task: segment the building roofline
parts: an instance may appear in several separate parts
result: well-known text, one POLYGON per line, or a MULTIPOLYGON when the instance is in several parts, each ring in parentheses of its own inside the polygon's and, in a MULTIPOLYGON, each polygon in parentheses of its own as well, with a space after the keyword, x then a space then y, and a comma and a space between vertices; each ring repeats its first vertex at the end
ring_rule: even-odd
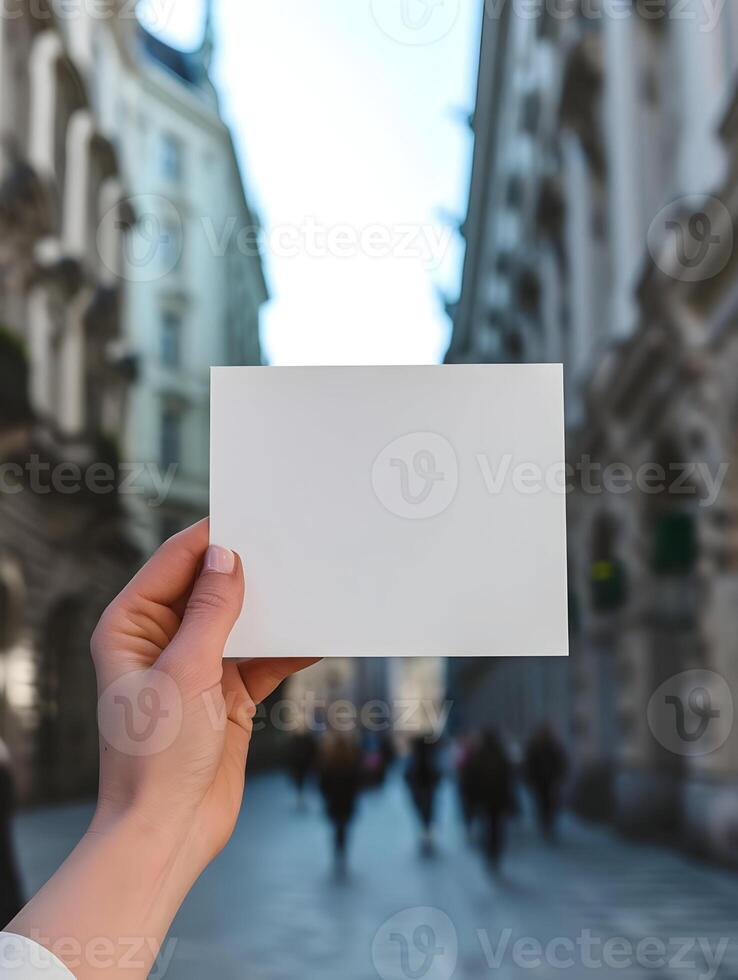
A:
POLYGON ((482 19, 476 101, 473 115, 475 136, 467 216, 464 223, 466 246, 463 268, 461 291, 456 307, 451 340, 446 357, 448 361, 463 353, 468 343, 477 292, 477 287, 481 256, 484 248, 489 195, 491 191, 490 177, 498 129, 498 116, 505 58, 505 42, 509 32, 511 4, 505 4, 499 16, 491 16, 485 3, 482 19))

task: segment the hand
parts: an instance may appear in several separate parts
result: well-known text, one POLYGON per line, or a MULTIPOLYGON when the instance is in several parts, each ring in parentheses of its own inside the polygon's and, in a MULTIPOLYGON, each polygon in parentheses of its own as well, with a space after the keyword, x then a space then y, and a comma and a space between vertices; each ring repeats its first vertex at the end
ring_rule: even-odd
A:
POLYGON ((256 706, 291 673, 314 662, 310 660, 253 660, 242 665, 222 659, 225 644, 244 601, 244 575, 239 557, 217 545, 207 550, 208 524, 205 520, 167 541, 103 614, 91 642, 98 681, 102 746, 98 821, 134 813, 147 828, 178 841, 187 834, 193 863, 203 869, 229 840, 241 806, 247 756, 256 706))
POLYGON ((222 659, 225 644, 244 601, 244 577, 240 558, 222 547, 208 547, 208 521, 203 521, 167 541, 104 612, 90 644, 98 680, 101 753, 99 803, 89 831, 63 867, 8 927, 50 947, 72 938, 83 950, 104 936, 115 950, 109 972, 84 960, 67 963, 78 978, 116 976, 122 937, 138 936, 142 941, 141 977, 145 977, 176 911, 196 878, 229 840, 241 807, 248 750, 256 706, 290 674, 316 661, 292 659, 260 659, 240 664, 222 659))

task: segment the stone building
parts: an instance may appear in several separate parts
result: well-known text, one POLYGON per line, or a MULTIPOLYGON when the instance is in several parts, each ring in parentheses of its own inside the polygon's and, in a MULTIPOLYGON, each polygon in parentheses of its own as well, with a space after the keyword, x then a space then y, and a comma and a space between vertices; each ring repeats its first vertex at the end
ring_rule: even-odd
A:
POLYGON ((118 150, 137 221, 125 248, 123 274, 126 285, 124 331, 128 345, 138 355, 139 371, 132 389, 124 442, 126 458, 142 466, 146 493, 130 497, 137 536, 147 552, 165 537, 207 514, 209 494, 209 370, 212 365, 260 364, 259 311, 268 297, 259 245, 259 225, 248 199, 231 132, 222 118, 210 71, 216 41, 212 0, 205 0, 203 42, 193 51, 178 50, 147 31, 134 18, 117 17, 106 30, 94 24, 80 43, 91 72, 95 75, 99 116, 118 150), (164 494, 156 484, 156 476, 166 484, 169 472, 174 478, 164 494))
POLYGON ((100 611, 128 578, 141 557, 172 531, 208 512, 209 365, 260 362, 259 309, 267 295, 258 247, 256 220, 248 204, 230 132, 221 117, 209 70, 213 47, 212 7, 207 3, 204 40, 197 52, 177 52, 143 29, 129 3, 63 5, 39 0, 15 3, 0 19, 0 718, 0 730, 16 762, 23 800, 53 799, 94 790, 97 768, 96 697, 87 641, 100 611))
POLYGON ((101 131, 90 98, 90 87, 71 50, 72 22, 60 20, 53 5, 19 3, 0 19, 0 467, 0 731, 15 761, 22 799, 43 800, 93 790, 97 768, 96 695, 87 639, 102 607, 126 580, 137 558, 126 534, 125 518, 116 489, 118 456, 131 364, 122 345, 120 269, 101 260, 97 235, 103 214, 115 215, 102 233, 110 238, 103 243, 110 257, 122 254, 122 239, 130 222, 116 149, 101 131))
POLYGON ((454 310, 449 361, 562 360, 565 366, 569 463, 573 477, 569 500, 572 654, 569 664, 458 665, 456 688, 477 690, 468 724, 494 720, 507 706, 518 739, 545 717, 556 717, 569 743, 574 763, 573 800, 584 813, 614 820, 628 832, 666 836, 729 862, 738 862, 738 733, 733 726, 733 698, 738 690, 735 460, 738 399, 736 376, 738 281, 733 232, 738 215, 738 113, 735 80, 738 63, 738 16, 730 3, 710 13, 702 3, 628 4, 575 0, 540 7, 538 16, 519 16, 513 4, 487 4, 482 39, 469 212, 463 229, 467 246, 462 292, 454 310))

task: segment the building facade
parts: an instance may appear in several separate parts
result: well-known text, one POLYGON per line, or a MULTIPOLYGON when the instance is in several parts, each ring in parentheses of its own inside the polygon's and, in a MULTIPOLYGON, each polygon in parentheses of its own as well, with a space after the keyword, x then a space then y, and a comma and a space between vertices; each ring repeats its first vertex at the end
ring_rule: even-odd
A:
POLYGON ((209 370, 212 365, 260 364, 259 314, 268 297, 259 247, 259 223, 248 201, 230 130, 222 118, 210 71, 214 47, 213 5, 209 0, 204 5, 205 23, 202 43, 196 51, 178 51, 146 31, 135 19, 117 18, 106 31, 93 23, 84 50, 95 79, 100 119, 119 151, 136 219, 123 256, 125 289, 124 329, 128 345, 136 352, 139 370, 132 390, 125 439, 125 457, 141 467, 144 493, 130 497, 137 536, 146 551, 170 534, 208 514, 209 434, 209 370))
POLYGON ((738 691, 735 467, 738 385, 735 367, 738 285, 733 229, 738 217, 735 77, 738 66, 738 18, 730 3, 709 12, 702 3, 626 4, 575 0, 540 6, 538 16, 521 16, 512 4, 486 3, 474 127, 476 143, 465 236, 467 248, 461 294, 454 310, 449 362, 562 360, 565 366, 568 453, 570 466, 569 531, 572 652, 569 665, 499 664, 479 680, 479 665, 460 666, 456 682, 462 692, 472 676, 484 691, 471 721, 493 720, 504 704, 527 705, 528 718, 512 711, 521 739, 542 719, 555 717, 570 746, 575 768, 573 800, 584 813, 613 819, 630 833, 665 835, 728 862, 738 862, 738 734, 732 726, 734 692, 738 691), (562 674, 542 685, 542 670, 562 674))
POLYGON ((9 744, 23 800, 51 800, 93 792, 97 775, 96 686, 87 643, 100 612, 161 538, 208 512, 209 365, 260 363, 259 310, 267 295, 259 252, 256 220, 248 204, 230 132, 221 118, 209 71, 213 48, 212 8, 206 4, 204 41, 196 52, 178 52, 144 31, 129 3, 62 5, 39 0, 15 3, 0 19, 0 734, 9 744))
POLYGON ((72 51, 73 23, 59 18, 54 5, 18 3, 0 19, 0 462, 0 734, 10 747, 23 800, 47 800, 94 790, 97 769, 96 688, 87 640, 103 607, 128 578, 136 560, 117 486, 119 458, 131 364, 122 341, 121 268, 116 265, 130 221, 118 153, 99 125, 85 72, 72 51), (101 233, 110 259, 102 262, 97 236, 105 213, 114 216, 101 233))

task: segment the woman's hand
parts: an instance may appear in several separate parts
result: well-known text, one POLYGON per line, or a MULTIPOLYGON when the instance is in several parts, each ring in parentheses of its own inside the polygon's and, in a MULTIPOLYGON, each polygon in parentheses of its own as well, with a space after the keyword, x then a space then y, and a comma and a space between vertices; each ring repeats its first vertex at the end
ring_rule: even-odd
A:
POLYGON ((313 660, 256 660, 242 665, 222 659, 224 646, 244 602, 244 575, 239 557, 218 545, 207 548, 208 526, 206 520, 168 540, 104 613, 91 641, 98 682, 102 747, 98 824, 125 814, 134 815, 152 831, 178 840, 188 833, 191 856, 204 867, 229 840, 241 805, 247 754, 256 706, 290 674, 313 660))
MULTIPOLYGON (((256 706, 293 672, 315 661, 299 660, 255 660, 242 664, 221 660, 225 644, 244 601, 244 576, 239 557, 222 547, 208 547, 208 524, 205 520, 167 541, 104 612, 91 641, 98 682, 101 758, 99 804, 88 834, 58 873, 8 928, 49 946, 72 937, 84 946, 97 938, 109 938, 118 951, 121 936, 138 936, 152 947, 161 943, 172 918, 193 882, 230 838, 241 806, 247 756, 256 706)), ((82 963, 68 963, 78 977, 117 975, 82 963)), ((146 976, 151 963, 145 962, 139 975, 146 976)))

